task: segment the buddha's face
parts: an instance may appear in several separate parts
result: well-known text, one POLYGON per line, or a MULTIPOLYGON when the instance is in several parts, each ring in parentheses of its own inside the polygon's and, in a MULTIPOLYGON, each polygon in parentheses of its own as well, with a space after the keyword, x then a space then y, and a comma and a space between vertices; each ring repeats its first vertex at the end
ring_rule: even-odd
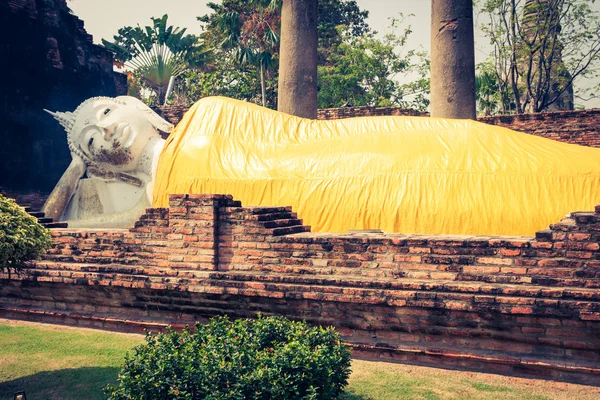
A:
POLYGON ((136 169, 146 146, 151 140, 160 137, 157 131, 149 120, 147 114, 134 105, 126 103, 117 99, 100 98, 91 100, 81 106, 77 113, 77 118, 71 132, 71 146, 78 150, 88 158, 93 163, 111 171, 131 171, 136 169))

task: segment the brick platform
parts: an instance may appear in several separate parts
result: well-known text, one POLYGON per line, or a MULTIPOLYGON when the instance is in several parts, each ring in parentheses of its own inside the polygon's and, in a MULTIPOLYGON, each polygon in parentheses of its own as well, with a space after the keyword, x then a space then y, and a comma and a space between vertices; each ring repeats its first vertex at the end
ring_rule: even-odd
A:
POLYGON ((149 209, 131 230, 53 230, 53 248, 43 259, 17 276, 0 275, 0 316, 121 330, 159 329, 170 323, 178 327, 221 314, 244 318, 260 313, 283 315, 316 324, 335 325, 357 356, 439 366, 543 377, 599 385, 600 379, 600 211, 575 213, 532 238, 382 234, 333 234, 311 233, 288 207, 243 207, 229 196, 209 195, 172 195, 169 209, 149 209))

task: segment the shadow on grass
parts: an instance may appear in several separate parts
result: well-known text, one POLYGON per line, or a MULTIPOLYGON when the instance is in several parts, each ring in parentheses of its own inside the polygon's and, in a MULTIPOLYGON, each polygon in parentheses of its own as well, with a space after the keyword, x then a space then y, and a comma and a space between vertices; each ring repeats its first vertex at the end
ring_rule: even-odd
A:
POLYGON ((105 399, 108 397, 103 393, 103 389, 107 384, 116 382, 116 378, 119 368, 113 367, 85 367, 74 369, 66 369, 48 372, 41 372, 14 380, 5 382, 0 382, 0 400, 13 400, 15 393, 24 390, 28 400, 58 400, 105 399))
POLYGON ((339 400, 372 400, 372 398, 371 397, 363 396, 365 395, 355 393, 353 389, 347 389, 339 398, 339 400))
MULTIPOLYGON (((103 393, 103 389, 106 385, 115 383, 119 368, 113 367, 84 367, 76 369, 66 369, 48 372, 41 372, 28 376, 5 382, 0 382, 0 400, 13 400, 15 392, 25 391, 28 400, 100 400, 104 400, 108 397, 103 393)), ((340 400, 369 400, 372 398, 359 394, 353 393, 353 389, 348 389, 340 398, 340 400)))

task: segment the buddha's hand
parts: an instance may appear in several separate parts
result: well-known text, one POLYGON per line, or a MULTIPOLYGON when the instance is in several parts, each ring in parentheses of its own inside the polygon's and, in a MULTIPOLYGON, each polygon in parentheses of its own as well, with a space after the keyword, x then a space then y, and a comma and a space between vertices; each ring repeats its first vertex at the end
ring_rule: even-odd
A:
POLYGON ((81 156, 73 152, 71 152, 72 159, 71 164, 69 168, 70 169, 72 168, 79 176, 79 178, 83 177, 86 171, 87 166, 85 162, 81 156))

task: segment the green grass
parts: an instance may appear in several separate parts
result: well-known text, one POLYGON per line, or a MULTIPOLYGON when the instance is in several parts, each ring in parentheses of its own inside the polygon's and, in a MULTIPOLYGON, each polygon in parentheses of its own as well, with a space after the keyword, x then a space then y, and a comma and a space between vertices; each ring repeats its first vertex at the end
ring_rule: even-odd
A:
POLYGON ((557 399, 572 400, 600 400, 600 388, 556 382, 510 377, 463 371, 455 371, 416 366, 354 360, 352 366, 353 372, 351 376, 345 400, 388 400, 395 399, 410 400, 414 399, 433 400, 545 400, 557 399))
MULTIPOLYGON (((101 389, 109 383, 113 383, 127 351, 144 340, 142 335, 130 335, 84 329, 77 329, 58 326, 8 321, 0 319, 0 400, 12 400, 15 392, 25 389, 28 400, 106 399, 101 389)), ((353 372, 343 400, 388 400, 401 399, 444 400, 448 399, 465 400, 493 399, 512 400, 595 400, 600 399, 600 388, 562 383, 438 369, 381 362, 354 360, 352 366, 353 372)))
POLYGON ((28 400, 43 399, 103 399, 102 387, 114 381, 127 350, 143 341, 143 336, 109 333, 91 330, 69 329, 61 327, 25 324, 0 324, 0 400, 12 399, 15 392, 25 389, 28 400))

